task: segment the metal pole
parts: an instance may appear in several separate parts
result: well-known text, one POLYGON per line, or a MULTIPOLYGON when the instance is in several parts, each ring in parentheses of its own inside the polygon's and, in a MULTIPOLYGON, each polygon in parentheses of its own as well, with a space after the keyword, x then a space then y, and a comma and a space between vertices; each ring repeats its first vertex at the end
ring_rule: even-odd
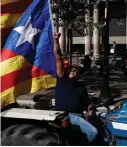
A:
POLYGON ((69 55, 69 51, 70 53, 69 48, 69 31, 70 30, 66 29, 66 33, 67 37, 66 42, 67 48, 66 46, 67 50, 67 54, 69 55))
POLYGON ((105 25, 102 30, 102 44, 104 51, 103 68, 104 66, 103 71, 103 80, 102 95, 102 103, 106 103, 105 104, 110 102, 110 98, 109 83, 109 0, 106 0, 105 3, 105 25))
POLYGON ((72 29, 68 29, 68 39, 69 51, 70 61, 70 65, 72 65, 72 29))

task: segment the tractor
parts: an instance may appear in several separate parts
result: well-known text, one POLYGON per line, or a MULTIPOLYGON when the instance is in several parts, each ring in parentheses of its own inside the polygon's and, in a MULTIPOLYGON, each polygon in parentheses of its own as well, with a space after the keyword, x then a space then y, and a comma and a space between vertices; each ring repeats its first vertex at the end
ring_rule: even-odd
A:
POLYGON ((115 106, 116 107, 101 106, 97 106, 96 109, 96 113, 98 118, 99 126, 98 135, 94 142, 92 142, 92 144, 89 143, 86 135, 82 133, 79 126, 73 125, 70 122, 69 117, 67 112, 61 111, 55 111, 55 102, 52 98, 48 102, 49 109, 48 106, 45 110, 41 110, 44 108, 39 107, 39 110, 35 109, 35 105, 37 108, 37 103, 42 102, 46 100, 46 99, 47 98, 39 96, 38 100, 36 95, 36 98, 34 96, 34 101, 33 106, 21 106, 21 102, 19 108, 11 108, 2 110, 1 115, 1 123, 2 121, 1 130, 1 142, 2 146, 49 146, 47 145, 54 146, 63 146, 72 145, 76 146, 95 145, 123 145, 121 146, 127 145, 127 98, 123 99, 120 99, 115 106))

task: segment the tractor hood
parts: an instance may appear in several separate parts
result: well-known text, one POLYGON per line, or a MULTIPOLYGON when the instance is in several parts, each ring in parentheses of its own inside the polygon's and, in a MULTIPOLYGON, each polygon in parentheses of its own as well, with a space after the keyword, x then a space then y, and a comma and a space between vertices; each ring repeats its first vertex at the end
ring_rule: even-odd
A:
POLYGON ((127 137, 127 100, 125 100, 119 108, 120 109, 117 109, 107 115, 106 116, 107 122, 108 122, 107 126, 108 128, 112 133, 113 134, 120 137, 127 137))
POLYGON ((60 116, 58 115, 65 113, 62 111, 57 111, 43 110, 27 109, 17 108, 14 108, 7 110, 1 113, 1 117, 12 118, 28 119, 38 120, 53 121, 55 120, 57 116, 60 116))

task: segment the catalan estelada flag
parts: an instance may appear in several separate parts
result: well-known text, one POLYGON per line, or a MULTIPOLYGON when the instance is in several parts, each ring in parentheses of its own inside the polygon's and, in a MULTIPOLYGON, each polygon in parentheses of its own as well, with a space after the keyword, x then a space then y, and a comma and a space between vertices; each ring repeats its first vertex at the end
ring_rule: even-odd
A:
MULTIPOLYGON (((1 100, 2 106, 4 106, 11 103, 14 103, 16 99, 19 95, 23 95, 29 93, 35 92, 41 89, 45 88, 49 88, 53 86, 55 86, 56 82, 55 75, 56 77, 56 71, 55 58, 53 50, 54 45, 53 36, 53 32, 51 15, 49 1, 47 0, 34 0, 31 4, 23 14, 18 21, 12 30, 1 52, 1 100)), ((21 2, 28 1, 26 0, 25 0, 21 2)))
POLYGON ((16 23, 20 17, 28 7, 33 0, 1 0, 1 34, 2 36, 1 41, 1 45, 3 46, 5 41, 6 41, 7 38, 13 27, 16 23))

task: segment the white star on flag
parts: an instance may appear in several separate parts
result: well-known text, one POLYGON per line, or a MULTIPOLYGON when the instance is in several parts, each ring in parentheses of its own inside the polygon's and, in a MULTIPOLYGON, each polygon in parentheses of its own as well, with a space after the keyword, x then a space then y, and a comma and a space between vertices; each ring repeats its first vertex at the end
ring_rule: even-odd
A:
POLYGON ((35 28, 32 27, 31 18, 30 16, 28 20, 25 25, 26 26, 21 26, 14 28, 14 30, 21 34, 17 43, 16 46, 17 47, 27 41, 32 44, 33 49, 34 47, 34 36, 40 32, 42 31, 42 30, 35 28))

